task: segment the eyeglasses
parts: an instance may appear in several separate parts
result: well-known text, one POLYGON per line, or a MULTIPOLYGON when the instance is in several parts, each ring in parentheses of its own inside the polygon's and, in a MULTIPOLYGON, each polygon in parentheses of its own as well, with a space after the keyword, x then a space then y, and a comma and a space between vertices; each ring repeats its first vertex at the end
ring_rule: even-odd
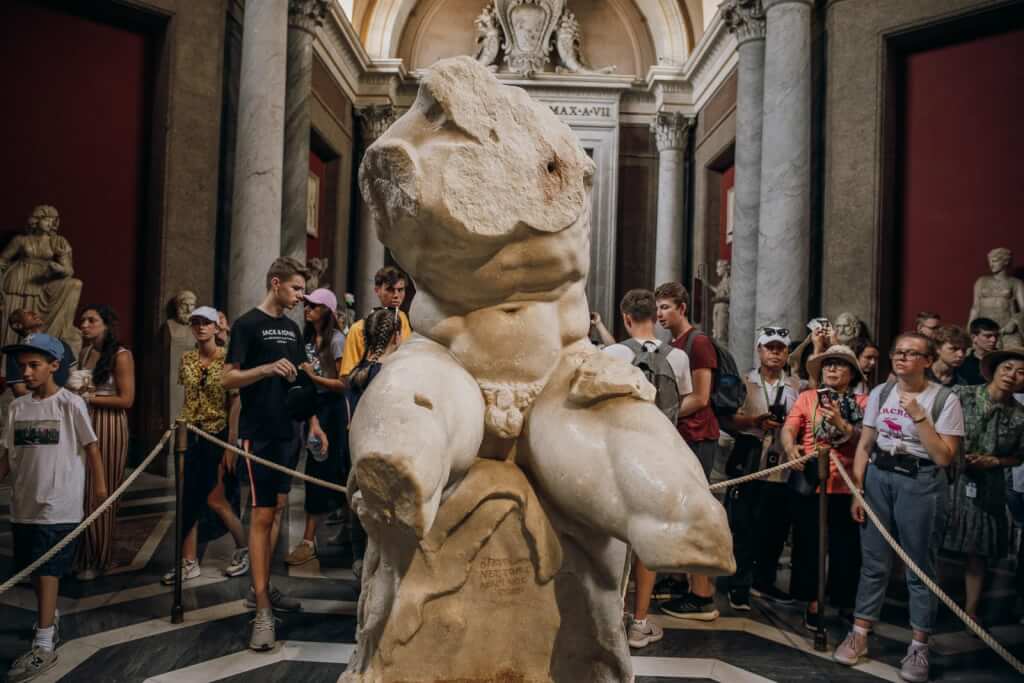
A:
POLYGON ((790 332, 788 328, 774 327, 764 327, 760 329, 764 335, 773 336, 788 337, 790 332))
POLYGON ((832 358, 834 359, 828 359, 823 362, 823 368, 846 368, 852 370, 852 366, 847 362, 843 360, 832 358))
POLYGON ((921 358, 927 358, 929 354, 914 350, 899 349, 892 352, 889 356, 893 359, 905 359, 903 360, 921 358))

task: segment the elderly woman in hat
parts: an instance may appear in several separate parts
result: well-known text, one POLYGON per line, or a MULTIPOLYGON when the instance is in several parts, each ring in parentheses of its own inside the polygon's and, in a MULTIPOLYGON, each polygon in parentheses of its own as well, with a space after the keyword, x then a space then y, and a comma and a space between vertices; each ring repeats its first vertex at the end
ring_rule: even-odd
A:
MULTIPOLYGON (((852 466, 867 396, 854 394, 854 388, 865 380, 856 355, 848 346, 836 344, 810 357, 806 368, 817 388, 802 392, 786 418, 781 434, 782 443, 791 461, 829 447, 849 470, 852 466)), ((828 497, 828 536, 829 572, 826 590, 833 605, 842 610, 853 610, 860 569, 860 547, 858 526, 849 513, 852 495, 840 476, 835 463, 830 460, 830 474, 825 484, 828 497)), ((818 516, 816 495, 794 495, 791 593, 794 599, 807 601, 804 623, 809 630, 817 630, 823 607, 817 604, 818 516)), ((809 472, 816 466, 803 464, 795 467, 809 472)), ((790 476, 805 476, 798 471, 790 476)))
POLYGON ((1024 386, 1024 349, 1015 348, 991 352, 981 360, 981 371, 988 384, 956 387, 962 406, 966 432, 963 445, 964 468, 954 485, 949 508, 949 520, 942 546, 943 550, 966 556, 966 588, 965 611, 976 620, 988 561, 996 562, 1008 553, 1008 524, 1004 509, 1007 501, 1005 470, 1020 464, 1024 455, 1024 407, 1014 399, 1014 393, 1024 386))

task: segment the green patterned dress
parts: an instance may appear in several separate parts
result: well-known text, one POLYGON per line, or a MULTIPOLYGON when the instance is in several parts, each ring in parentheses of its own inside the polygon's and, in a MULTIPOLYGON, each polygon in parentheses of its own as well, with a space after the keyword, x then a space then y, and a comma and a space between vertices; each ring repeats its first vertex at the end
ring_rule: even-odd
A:
MULTIPOLYGON (((975 555, 998 561, 1008 552, 1008 523, 1005 508, 1005 468, 979 469, 966 469, 962 464, 950 498, 948 524, 942 547, 947 551, 975 555), (968 497, 969 492, 976 494, 968 497)), ((1006 457, 1024 453, 1024 406, 1014 401, 1009 406, 991 401, 986 385, 954 387, 963 407, 966 435, 963 442, 962 454, 978 453, 1006 457)))

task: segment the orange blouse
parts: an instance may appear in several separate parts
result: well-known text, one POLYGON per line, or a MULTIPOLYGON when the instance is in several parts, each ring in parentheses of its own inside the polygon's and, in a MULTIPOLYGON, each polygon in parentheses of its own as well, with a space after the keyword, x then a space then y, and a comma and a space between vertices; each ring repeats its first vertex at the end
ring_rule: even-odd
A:
MULTIPOLYGON (((824 420, 817 410, 818 404, 817 392, 813 389, 802 392, 786 418, 783 428, 795 433, 797 440, 800 444, 803 455, 815 453, 816 443, 812 421, 819 423, 824 420)), ((852 469, 858 438, 856 434, 848 440, 831 449, 831 452, 837 454, 845 466, 848 473, 852 473, 852 469)), ((830 472, 826 485, 826 491, 830 494, 850 494, 850 490, 845 484, 838 472, 836 464, 830 459, 830 472)), ((858 395, 853 397, 863 412, 869 398, 865 395, 858 395)), ((805 466, 812 466, 814 461, 808 461, 805 466)))

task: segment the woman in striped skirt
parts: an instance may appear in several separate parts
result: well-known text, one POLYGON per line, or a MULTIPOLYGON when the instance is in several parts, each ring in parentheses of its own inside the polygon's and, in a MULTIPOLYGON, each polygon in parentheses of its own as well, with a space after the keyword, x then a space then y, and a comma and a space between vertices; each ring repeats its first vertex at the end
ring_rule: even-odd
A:
MULTIPOLYGON (((134 363, 132 353, 120 345, 117 338, 117 315, 111 307, 102 304, 85 307, 79 322, 84 345, 78 360, 79 369, 92 372, 90 381, 85 384, 83 395, 87 403, 102 455, 108 491, 113 492, 122 482, 127 459, 129 434, 127 412, 133 405, 135 394, 134 363)), ((77 577, 81 580, 91 580, 112 568, 112 551, 116 528, 118 504, 114 503, 82 536, 76 560, 77 577)), ((91 486, 87 472, 86 491, 91 486)))

